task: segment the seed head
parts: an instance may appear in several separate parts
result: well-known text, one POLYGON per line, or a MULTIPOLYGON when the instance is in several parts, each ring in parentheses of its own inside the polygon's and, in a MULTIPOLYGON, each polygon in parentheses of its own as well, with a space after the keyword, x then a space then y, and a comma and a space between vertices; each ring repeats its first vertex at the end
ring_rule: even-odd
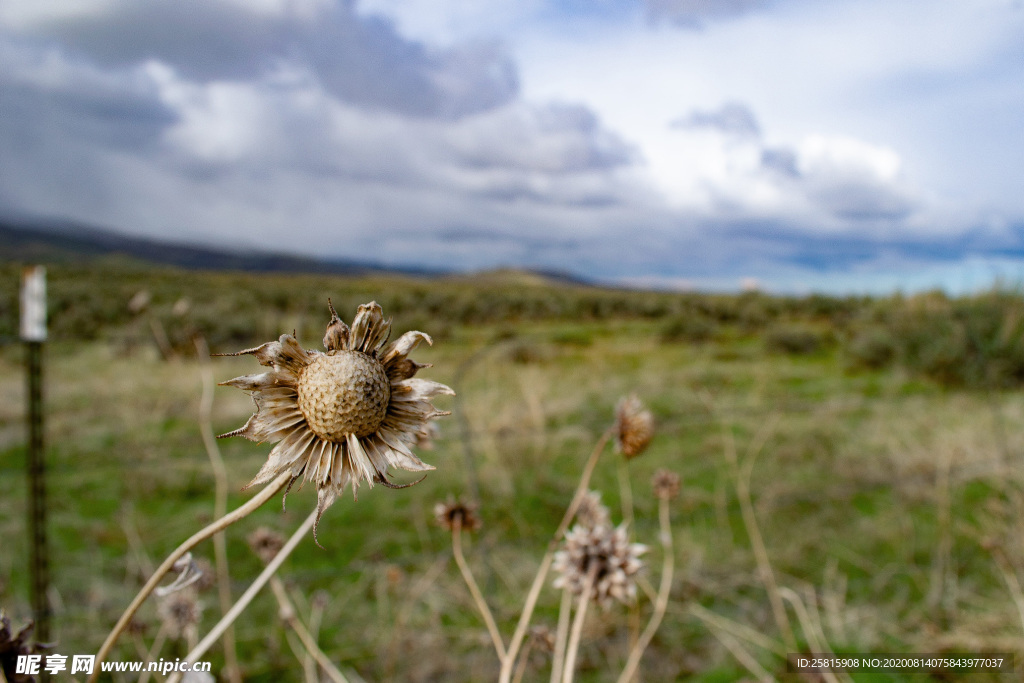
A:
POLYGON ((467 503, 449 496, 445 503, 435 503, 434 512, 437 523, 449 531, 453 531, 458 523, 461 531, 477 532, 483 524, 477 514, 478 505, 471 503, 467 503))
POLYGON ((620 400, 616 410, 616 442, 617 448, 627 459, 631 459, 641 454, 648 446, 653 436, 654 430, 653 416, 636 395, 632 394, 620 400))
POLYGON ((598 491, 588 491, 582 499, 576 513, 576 519, 579 524, 585 527, 592 528, 599 526, 611 526, 610 514, 608 508, 601 503, 601 493, 598 491))
POLYGON ((160 603, 158 607, 158 613, 162 620, 164 626, 172 638, 184 637, 190 630, 195 628, 200 623, 203 606, 193 589, 189 588, 168 594, 160 603))
POLYGON ((648 550, 643 544, 629 544, 624 524, 616 528, 606 525, 589 528, 582 525, 577 525, 565 535, 564 548, 555 554, 553 566, 558 575, 553 584, 556 588, 567 588, 575 595, 582 597, 590 571, 594 571, 594 581, 590 597, 607 608, 614 599, 624 603, 631 603, 636 595, 635 576, 644 565, 638 557, 648 550))
POLYGON ((276 556, 285 544, 286 541, 283 535, 266 527, 259 527, 246 538, 251 549, 260 559, 265 564, 269 564, 276 556))
POLYGON ((548 626, 542 625, 536 625, 530 628, 530 638, 534 646, 538 651, 549 654, 554 652, 556 641, 555 635, 548 626))
POLYGON ((455 394, 447 385, 413 377, 424 366, 409 359, 407 355, 422 342, 432 343, 429 335, 411 330, 389 344, 391 321, 384 319, 381 307, 374 301, 359 307, 350 327, 342 321, 329 300, 331 318, 323 340, 326 352, 304 349, 292 335, 283 335, 276 341, 229 355, 252 355, 270 371, 236 378, 223 383, 251 392, 257 410, 242 428, 220 436, 242 436, 254 441, 276 443, 266 462, 248 486, 268 483, 286 472, 291 478, 289 486, 300 478, 314 483, 319 497, 314 535, 315 540, 321 515, 348 486, 354 494, 362 482, 401 489, 412 484, 396 485, 388 478, 391 468, 424 473, 435 468, 421 461, 411 450, 432 420, 449 413, 435 409, 430 400, 438 395, 455 394))
POLYGON ((663 468, 657 470, 652 477, 652 486, 654 493, 659 499, 670 500, 675 499, 679 494, 681 486, 681 480, 679 475, 672 471, 663 468))

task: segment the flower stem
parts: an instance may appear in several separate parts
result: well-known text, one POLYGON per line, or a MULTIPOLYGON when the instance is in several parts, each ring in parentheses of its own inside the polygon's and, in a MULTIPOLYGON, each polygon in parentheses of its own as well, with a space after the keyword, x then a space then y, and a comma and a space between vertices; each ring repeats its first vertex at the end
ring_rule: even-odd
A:
POLYGON ((293 604, 288 596, 283 583, 279 577, 273 575, 270 580, 272 590, 278 602, 280 615, 287 625, 292 628, 306 650, 335 683, 349 683, 344 675, 323 652, 309 631, 298 618, 293 604))
MULTIPOLYGON (((214 517, 219 518, 227 513, 228 483, 227 471, 213 432, 211 418, 215 383, 209 361, 209 348, 205 338, 201 335, 196 335, 194 342, 196 347, 202 384, 202 394, 199 413, 199 425, 203 443, 208 455, 215 480, 215 494, 214 517)), ((218 599, 222 615, 227 612, 232 603, 225 533, 218 533, 213 536, 217 577, 218 599)), ((241 683, 241 676, 238 661, 234 630, 229 629, 224 638, 225 674, 230 683, 241 683)))
POLYGON ((506 655, 503 659, 499 683, 510 683, 514 663, 526 633, 542 587, 553 560, 554 553, 557 546, 575 515, 578 508, 589 487, 589 483, 599 457, 614 432, 614 426, 607 429, 599 439, 589 457, 571 503, 549 544, 530 590, 519 621, 506 655))
POLYGON ((590 570, 587 575, 583 591, 580 597, 580 602, 574 619, 569 643, 567 647, 565 666, 562 679, 563 683, 572 683, 574 677, 575 665, 583 627, 588 605, 592 597, 593 586, 595 582, 598 567, 596 563, 590 570))
POLYGON ((552 658, 552 667, 550 683, 559 683, 562 673, 562 668, 564 661, 566 643, 570 626, 572 599, 572 594, 567 585, 563 590, 559 613, 554 652, 552 658))
MULTIPOLYGON (((196 662, 221 636, 224 632, 237 618, 251 602, 255 596, 271 578, 295 548, 304 536, 308 535, 317 519, 317 513, 315 509, 293 534, 273 559, 232 607, 201 642, 186 655, 185 662, 191 664, 196 662)), ((166 683, 175 683, 180 680, 181 673, 173 673, 166 683)))
POLYGON ((131 619, 146 599, 153 591, 166 573, 172 568, 176 561, 198 544, 250 514, 279 492, 290 481, 291 475, 285 472, 247 502, 230 513, 212 523, 189 538, 171 553, 158 568, 125 611, 98 651, 94 665, 94 670, 86 683, 94 683, 98 680, 101 666, 131 619))
POLYGON ((485 622, 499 658, 502 662, 506 656, 506 650, 492 613, 483 597, 466 561, 462 550, 461 539, 461 519, 456 518, 452 527, 453 552, 460 571, 485 622))
POLYGON ((632 649, 618 683, 628 683, 633 679, 643 654, 653 638, 666 612, 672 583, 674 567, 674 555, 672 535, 671 531, 668 499, 664 497, 659 499, 660 538, 664 553, 662 575, 654 610, 650 621, 638 641, 632 649))

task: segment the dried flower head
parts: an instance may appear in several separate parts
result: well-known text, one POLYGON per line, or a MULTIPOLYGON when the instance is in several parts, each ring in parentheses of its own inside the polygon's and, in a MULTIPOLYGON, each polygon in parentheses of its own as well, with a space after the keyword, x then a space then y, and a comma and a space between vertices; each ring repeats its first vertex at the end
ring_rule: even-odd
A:
POLYGON ((638 456, 647 448, 653 436, 654 430, 653 416, 636 395, 632 394, 620 400, 616 410, 616 439, 617 449, 628 459, 638 456))
POLYGON ((2 672, 1 681, 4 677, 11 683, 29 683, 35 680, 32 676, 17 672, 17 661, 19 656, 39 654, 52 646, 37 643, 29 645, 29 640, 34 630, 34 623, 30 622, 15 634, 12 630, 11 622, 4 611, 0 609, 0 672, 2 672))
POLYGON ((476 532, 481 528, 482 523, 477 513, 478 505, 471 503, 467 503, 449 496, 445 502, 435 504, 434 513, 437 523, 449 531, 453 531, 458 523, 462 531, 476 532))
POLYGON ((530 638, 534 648, 541 652, 549 654, 554 652, 556 641, 556 637, 549 627, 544 625, 536 625, 530 628, 530 638))
POLYGON ((681 482, 680 476, 676 473, 667 469, 661 468, 656 471, 652 478, 652 487, 655 494, 659 499, 670 500, 675 499, 680 494, 681 482))
POLYGON ((263 365, 273 367, 268 373, 244 376, 222 383, 252 392, 257 411, 242 428, 220 436, 243 436, 256 442, 278 442, 249 486, 266 483, 287 471, 292 483, 301 477, 316 484, 318 492, 317 521, 347 486, 351 486, 354 497, 361 481, 402 489, 388 480, 389 467, 419 472, 435 469, 418 459, 409 448, 432 419, 449 413, 436 410, 429 400, 436 395, 455 394, 447 385, 413 377, 422 366, 406 357, 421 342, 433 343, 428 335, 411 330, 387 346, 391 325, 376 302, 361 305, 349 329, 328 301, 332 316, 323 341, 327 353, 303 349, 293 336, 285 334, 276 341, 229 355, 253 355, 263 365))
POLYGON ((611 526, 610 513, 607 507, 602 504, 601 499, 601 493, 598 491, 588 491, 581 500, 576 513, 576 519, 578 523, 584 526, 592 528, 598 526, 611 526))
POLYGON ((557 588, 568 588, 574 595, 582 596, 590 573, 595 573, 590 597, 605 607, 609 606, 613 598, 624 603, 632 602, 636 595, 635 575, 644 565, 638 557, 648 550, 643 544, 632 544, 628 542, 625 524, 616 528, 606 525, 589 528, 578 524, 565 535, 564 548, 555 554, 553 567, 559 574, 553 585, 557 588))
POLYGON ((158 606, 158 614, 162 620, 164 627, 172 639, 186 636, 190 629, 195 629, 201 619, 203 605, 198 599, 195 591, 189 588, 171 593, 162 599, 158 606))
POLYGON ((259 527, 247 537, 247 541, 251 549, 260 559, 265 564, 269 564, 277 555, 286 543, 286 540, 282 534, 266 527, 259 527))

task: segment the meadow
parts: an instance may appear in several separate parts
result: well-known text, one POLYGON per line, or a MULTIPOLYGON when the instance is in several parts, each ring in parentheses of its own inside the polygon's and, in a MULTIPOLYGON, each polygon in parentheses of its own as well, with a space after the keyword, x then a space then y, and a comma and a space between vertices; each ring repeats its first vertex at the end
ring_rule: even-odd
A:
MULTIPOLYGON (((510 638, 538 564, 570 500, 590 450, 611 422, 619 398, 635 392, 655 415, 656 433, 646 453, 628 462, 608 447, 591 480, 617 523, 631 517, 630 538, 648 546, 637 604, 591 609, 584 624, 576 680, 615 681, 648 615, 662 570, 657 501, 648 482, 659 467, 680 473, 683 491, 671 506, 675 567, 667 613, 641 663, 639 681, 732 681, 769 676, 785 681, 789 634, 780 626, 779 599, 795 644, 803 651, 919 653, 1014 652, 1024 672, 1024 546, 1021 535, 1024 434, 1024 298, 998 290, 955 300, 938 293, 882 299, 638 292, 587 287, 514 272, 432 280, 393 276, 357 278, 181 271, 115 261, 101 265, 62 265, 49 269, 51 335, 46 351, 46 424, 54 637, 60 654, 93 653, 157 563, 214 515, 214 479, 199 425, 205 368, 220 382, 259 369, 252 357, 198 359, 195 341, 200 336, 215 353, 253 347, 293 330, 306 348, 318 348, 328 320, 327 297, 347 321, 361 302, 379 301, 397 333, 416 328, 435 337, 414 359, 434 364, 425 376, 451 386, 458 395, 436 400, 446 411, 434 449, 418 454, 437 469, 416 486, 395 492, 379 486, 339 500, 320 522, 320 549, 307 537, 278 572, 299 617, 350 681, 494 681, 499 667, 487 631, 453 560, 451 535, 434 522, 433 506, 451 494, 480 502, 481 530, 463 536, 466 555, 505 639, 510 638)), ((0 271, 0 415, 0 604, 17 626, 28 618, 23 350, 16 344, 18 268, 0 266, 0 271)), ((246 681, 305 681, 313 675, 268 588, 235 624, 238 656, 246 681)), ((261 526, 289 535, 317 504, 312 486, 290 492, 285 512, 275 499, 225 532, 233 595, 239 595, 262 568, 245 538, 261 526)), ((217 442, 228 473, 229 509, 253 496, 243 491, 271 448, 235 438, 217 442)), ((151 647, 160 630, 157 600, 151 597, 113 657, 132 660, 151 647)), ((236 429, 253 411, 245 393, 218 386, 210 418, 216 434, 236 429)), ((550 577, 532 622, 555 629, 560 597, 550 577)), ((523 680, 548 680, 549 659, 534 647, 523 680)), ((216 589, 202 594, 201 636, 219 617, 216 589)), ((166 638, 161 657, 184 657, 188 639, 166 638)), ((926 675, 870 674, 840 680, 922 680, 926 675)), ((214 673, 223 669, 223 650, 211 649, 214 673)), ((1007 680, 995 674, 975 674, 957 680, 1007 680)), ((206 541, 194 554, 213 559, 213 546, 206 541)))

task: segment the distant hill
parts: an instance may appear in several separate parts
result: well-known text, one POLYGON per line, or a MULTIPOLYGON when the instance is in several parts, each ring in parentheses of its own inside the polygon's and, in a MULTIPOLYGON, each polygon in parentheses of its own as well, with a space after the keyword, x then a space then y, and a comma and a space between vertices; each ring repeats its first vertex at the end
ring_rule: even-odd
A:
POLYGON ((101 258, 122 257, 129 261, 173 266, 190 269, 271 272, 295 272, 321 274, 360 275, 385 272, 398 272, 408 274, 437 274, 423 270, 386 268, 378 264, 349 260, 323 260, 282 253, 260 252, 238 252, 130 236, 89 226, 71 223, 39 224, 0 221, 0 261, 53 264, 68 263, 87 263, 101 258))
POLYGON ((107 264, 113 259, 127 263, 162 265, 201 270, 227 270, 257 272, 283 272, 355 276, 388 273, 418 276, 445 276, 466 281, 514 286, 585 285, 589 283, 568 273, 511 269, 464 273, 426 269, 386 267, 377 263, 340 259, 319 259, 283 253, 251 251, 239 252, 190 245, 177 242, 135 237, 86 225, 67 222, 41 223, 0 220, 0 262, 12 262, 50 264, 87 263, 101 260, 107 264))

